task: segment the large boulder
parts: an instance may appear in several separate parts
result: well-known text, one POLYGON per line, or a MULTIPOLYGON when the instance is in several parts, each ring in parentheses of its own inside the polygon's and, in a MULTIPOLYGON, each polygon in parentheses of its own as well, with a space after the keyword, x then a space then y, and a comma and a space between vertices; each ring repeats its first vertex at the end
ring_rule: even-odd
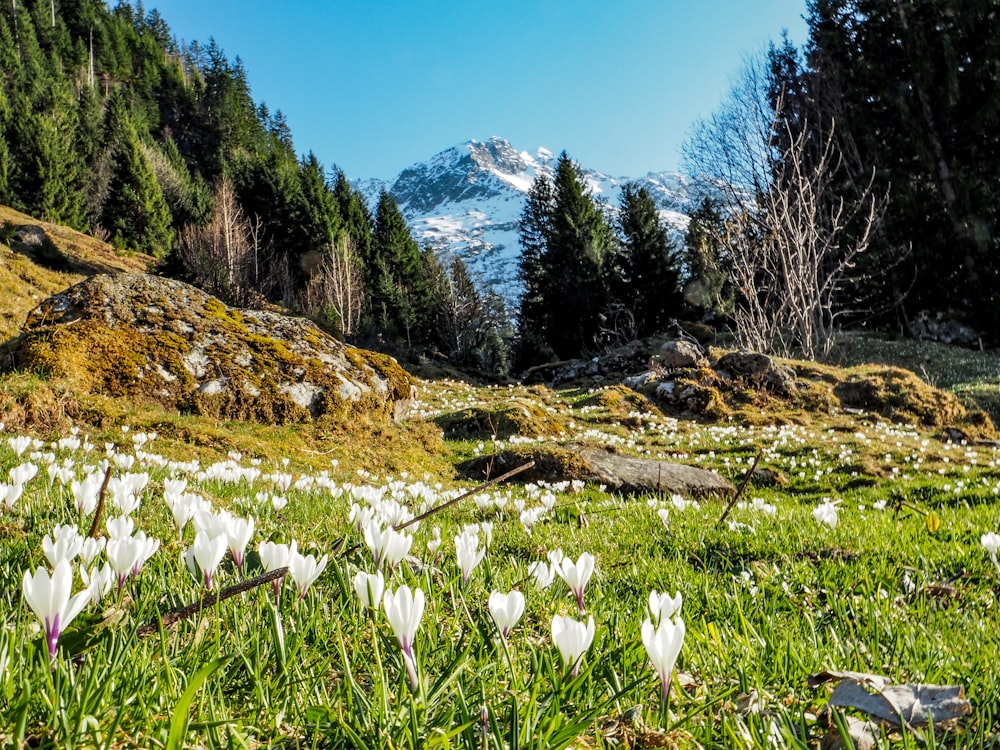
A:
POLYGON ((65 380, 78 391, 153 400, 168 407, 222 418, 268 422, 291 422, 317 418, 369 416, 398 419, 405 415, 416 393, 413 379, 390 357, 348 346, 331 337, 308 320, 267 311, 237 310, 198 289, 179 281, 141 274, 95 275, 42 303, 29 314, 20 336, 11 347, 14 365, 65 380))
POLYGON ((531 468, 518 474, 518 481, 556 481, 579 480, 602 484, 616 492, 638 495, 657 493, 679 494, 689 497, 731 497, 736 488, 727 480, 713 472, 691 466, 658 460, 628 457, 598 448, 583 446, 562 446, 546 445, 520 449, 510 449, 486 456, 480 456, 461 463, 457 467, 462 474, 476 480, 490 479, 533 461, 531 468))

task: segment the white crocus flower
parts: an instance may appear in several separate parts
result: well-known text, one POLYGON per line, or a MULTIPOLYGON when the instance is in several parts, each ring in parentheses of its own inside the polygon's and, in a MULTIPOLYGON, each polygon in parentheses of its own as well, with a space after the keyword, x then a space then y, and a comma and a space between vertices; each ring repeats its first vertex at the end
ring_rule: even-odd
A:
POLYGON ((549 588, 554 580, 555 576, 552 566, 544 562, 536 561, 529 564, 529 573, 534 577, 536 590, 541 591, 549 588))
POLYGON ((238 570, 242 575, 244 557, 246 548, 255 531, 254 518, 251 516, 245 519, 240 517, 230 517, 226 529, 227 545, 238 570))
POLYGON ((552 639, 560 653, 565 667, 572 666, 573 676, 577 675, 582 657, 592 643, 595 633, 595 624, 591 615, 586 624, 569 617, 556 615, 552 618, 551 627, 552 639))
POLYGON ((670 597, 667 593, 660 593, 656 591, 652 591, 649 596, 648 604, 649 610, 653 624, 657 625, 679 613, 682 605, 682 595, 676 591, 674 597, 670 597))
MULTIPOLYGON (((297 553, 297 543, 294 539, 290 545, 265 541, 260 543, 258 547, 258 553, 265 573, 282 568, 287 568, 292 555, 297 553)), ((280 589, 284 576, 272 580, 272 590, 276 600, 280 594, 280 589)))
POLYGON ((324 555, 319 560, 313 555, 304 555, 297 552, 290 554, 288 567, 289 575, 296 584, 300 599, 304 599, 309 588, 324 570, 328 562, 328 556, 324 555))
POLYGON ((63 559, 58 561, 51 575, 42 567, 37 568, 33 576, 29 571, 25 571, 22 583, 22 592, 25 600, 41 622, 44 629, 50 660, 55 658, 58 639, 61 633, 82 610, 91 599, 92 594, 89 589, 72 596, 73 573, 69 562, 63 559))
POLYGON ((594 558, 589 552, 583 552, 575 563, 569 558, 564 558, 558 566, 553 565, 555 572, 567 583, 577 600, 578 607, 580 614, 584 612, 583 598, 585 589, 594 570, 595 564, 594 558))
POLYGON ((47 534, 43 537, 42 544, 43 552, 50 565, 54 568, 59 561, 64 559, 71 563, 81 553, 84 540, 80 535, 76 525, 59 525, 54 528, 51 536, 47 534))
POLYGON ((383 596, 383 606, 388 619, 402 650, 412 689, 416 690, 418 683, 415 656, 413 649, 415 635, 420 623, 424 608, 424 592, 418 588, 413 591, 406 585, 402 585, 394 592, 388 589, 383 596))
POLYGON ((525 608, 525 600, 523 595, 520 591, 514 590, 506 594, 496 591, 492 592, 488 601, 489 611, 503 639, 506 640, 510 631, 522 616, 525 608))
POLYGON ((214 537, 210 537, 200 532, 196 535, 191 547, 185 552, 184 560, 197 579, 197 572, 194 564, 200 572, 206 589, 211 589, 213 585, 213 579, 221 562, 227 552, 227 540, 224 533, 214 537))
POLYGON ((987 552, 992 562, 1000 573, 1000 562, 998 562, 998 552, 1000 552, 1000 535, 994 532, 986 532, 981 537, 981 544, 987 552))
POLYGON ((485 554, 485 548, 480 548, 478 534, 465 531, 459 535, 455 537, 456 554, 458 565, 461 571, 463 584, 467 582, 472 572, 482 560, 485 554))
POLYGON ((80 552, 80 559, 84 564, 89 565, 99 553, 105 549, 107 539, 103 537, 96 538, 88 537, 83 540, 80 552))
POLYGON ((141 564, 140 561, 145 551, 146 543, 144 539, 139 539, 126 535, 127 536, 113 537, 107 541, 105 550, 108 561, 117 578, 118 590, 120 591, 136 566, 141 564))
POLYGON ((813 509, 812 514, 816 521, 827 525, 831 528, 835 528, 838 521, 838 507, 837 502, 826 499, 819 505, 813 509))
POLYGON ((363 571, 359 571, 352 580, 353 589, 364 607, 375 611, 380 606, 385 587, 384 576, 380 570, 373 574, 369 574, 363 571))
POLYGON ((653 667, 660 679, 662 690, 662 700, 665 702, 669 693, 671 674, 682 645, 685 634, 685 625, 682 618, 678 617, 674 620, 667 618, 662 618, 656 627, 650 619, 643 622, 641 629, 642 640, 653 667))
POLYGON ((119 516, 110 518, 106 522, 106 527, 109 537, 112 539, 131 537, 135 527, 133 519, 129 516, 119 516))

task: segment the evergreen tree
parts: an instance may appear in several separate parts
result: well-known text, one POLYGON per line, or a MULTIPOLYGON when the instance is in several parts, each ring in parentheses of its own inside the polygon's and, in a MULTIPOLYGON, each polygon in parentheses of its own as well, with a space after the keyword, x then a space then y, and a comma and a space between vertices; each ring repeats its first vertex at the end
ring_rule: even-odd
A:
POLYGON ((109 232, 113 245, 146 253, 159 257, 166 257, 172 246, 174 234, 168 205, 128 113, 121 111, 111 117, 114 126, 114 164, 101 216, 101 224, 109 232))
POLYGON ((372 238, 371 255, 368 265, 368 282, 366 286, 366 297, 371 327, 379 334, 411 346, 418 341, 418 325, 426 319, 429 290, 426 271, 419 246, 413 238, 395 201, 387 192, 380 193, 372 238))
POLYGON ((696 210, 690 215, 684 243, 683 262, 686 271, 683 292, 684 301, 698 314, 729 313, 732 303, 721 238, 723 234, 723 220, 719 210, 710 198, 704 198, 696 210))
POLYGON ((631 311, 636 335, 647 336, 664 330, 670 319, 679 315, 682 304, 677 253, 670 240, 667 228, 661 220, 653 198, 645 187, 629 184, 623 188, 618 221, 622 247, 622 265, 624 285, 615 290, 618 303, 624 308, 631 311))
POLYGON ((333 194, 338 206, 338 214, 341 220, 341 231, 348 235, 357 254, 365 262, 371 261, 371 256, 373 221, 362 195, 353 189, 342 171, 337 168, 334 178, 333 194))
POLYGON ((1000 324, 995 312, 1000 304, 1000 198, 995 175, 1000 146, 1000 83, 1000 16, 992 4, 944 0, 932 3, 902 3, 891 0, 812 0, 809 5, 809 44, 806 54, 807 69, 802 74, 813 93, 810 104, 836 121, 841 150, 852 157, 845 166, 842 189, 847 193, 873 173, 878 191, 889 194, 889 203, 873 250, 860 258, 870 300, 881 301, 897 318, 905 326, 916 311, 927 309, 963 313, 970 321, 1000 338, 1000 324))
POLYGON ((516 367, 523 369, 549 358, 552 353, 544 338, 547 324, 544 291, 546 284, 546 268, 543 262, 551 235, 555 199, 552 183, 545 174, 539 173, 535 178, 529 192, 519 221, 519 236, 521 251, 519 262, 519 275, 522 285, 522 292, 519 303, 517 330, 516 367))
POLYGON ((542 263, 546 267, 541 295, 546 305, 544 339, 559 358, 575 357, 594 349, 601 334, 609 299, 603 273, 604 263, 614 247, 614 237, 603 215, 585 188, 578 168, 564 151, 558 159, 554 182, 554 206, 550 236, 542 263))

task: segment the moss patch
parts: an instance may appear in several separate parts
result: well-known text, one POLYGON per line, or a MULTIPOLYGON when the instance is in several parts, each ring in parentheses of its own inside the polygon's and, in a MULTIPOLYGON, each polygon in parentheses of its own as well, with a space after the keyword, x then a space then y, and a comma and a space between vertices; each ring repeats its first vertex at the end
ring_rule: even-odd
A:
POLYGON ((440 416, 434 420, 444 430, 446 437, 458 439, 480 438, 487 439, 494 437, 505 440, 514 436, 534 437, 560 436, 569 433, 565 416, 549 409, 534 399, 518 397, 492 407, 472 407, 440 416))

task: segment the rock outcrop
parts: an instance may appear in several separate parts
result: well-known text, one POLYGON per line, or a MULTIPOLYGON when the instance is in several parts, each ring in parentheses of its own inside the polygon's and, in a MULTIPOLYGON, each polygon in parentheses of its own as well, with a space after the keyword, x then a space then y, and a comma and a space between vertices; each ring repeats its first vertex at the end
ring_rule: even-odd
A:
POLYGON ((348 346, 331 337, 308 320, 265 311, 237 310, 196 288, 178 281, 142 274, 100 275, 92 277, 45 301, 29 314, 21 334, 10 346, 14 366, 62 379, 79 391, 152 400, 170 408, 228 419, 283 423, 330 417, 372 416, 380 419, 405 417, 416 391, 412 378, 390 357, 348 346))
POLYGON ((547 446, 503 451, 494 455, 473 458, 458 465, 459 472, 472 479, 485 480, 511 470, 530 461, 535 462, 532 468, 518 475, 517 481, 553 481, 579 480, 602 484, 612 491, 635 495, 655 493, 681 494, 686 497, 730 497, 736 488, 726 479, 713 472, 690 466, 670 462, 624 456, 598 448, 571 445, 567 446, 547 446))

